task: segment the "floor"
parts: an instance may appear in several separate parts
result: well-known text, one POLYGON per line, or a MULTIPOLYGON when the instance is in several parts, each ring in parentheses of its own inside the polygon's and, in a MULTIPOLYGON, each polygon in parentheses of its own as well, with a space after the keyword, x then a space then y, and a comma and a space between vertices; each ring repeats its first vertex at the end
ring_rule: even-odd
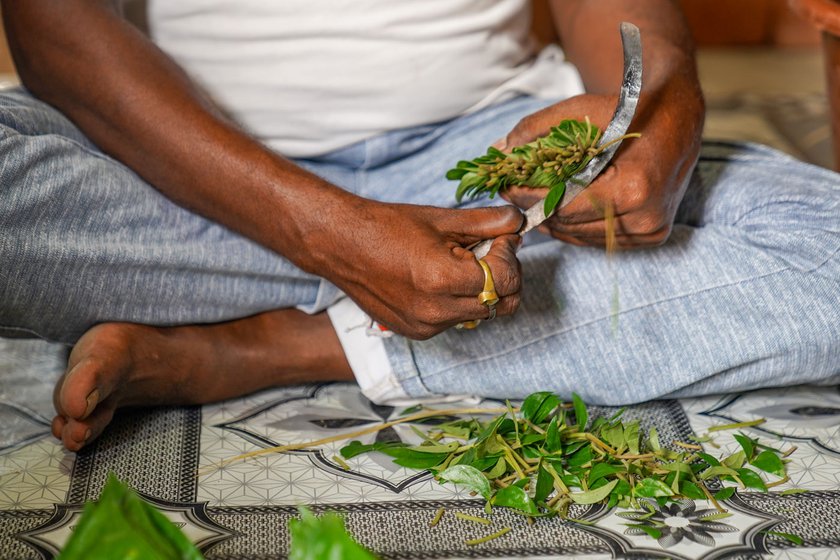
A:
MULTIPOLYGON (((732 514, 704 545, 690 524, 679 542, 660 542, 627 529, 619 511, 592 506, 575 511, 592 524, 580 525, 545 519, 530 527, 523 519, 497 509, 488 528, 449 516, 434 530, 427 525, 437 508, 481 515, 482 505, 456 486, 435 484, 426 474, 399 469, 384 458, 369 454, 352 460, 347 471, 334 460, 335 444, 313 445, 299 451, 273 455, 216 468, 218 462, 248 450, 342 433, 346 426, 363 427, 393 417, 399 411, 370 404, 353 385, 317 385, 270 391, 211 406, 125 412, 99 442, 81 454, 65 453, 48 435, 52 385, 61 372, 67 349, 38 341, 0 341, 0 558, 52 558, 71 533, 84 500, 95 499, 109 470, 118 473, 180 525, 209 558, 281 558, 288 549, 286 525, 300 503, 342 512, 352 533, 384 558, 604 558, 647 557, 682 559, 757 558, 840 560, 840 393, 837 388, 800 387, 648 404, 630 409, 646 426, 657 425, 663 441, 705 433, 712 424, 767 418, 767 424, 748 430, 749 435, 799 447, 788 466, 791 478, 768 493, 739 492, 724 504, 732 514), (463 540, 489 534, 504 525, 514 529, 504 537, 472 548, 463 540), (805 540, 799 547, 766 531, 794 532, 805 540), (783 490, 796 487, 809 492, 785 496, 783 490)), ((819 52, 737 51, 701 51, 700 69, 709 108, 705 137, 766 143, 815 164, 831 167, 826 107, 819 52)), ((680 503, 678 515, 692 520, 708 503, 680 503)), ((711 454, 722 453, 733 445, 731 438, 719 442, 723 449, 706 448, 711 454)), ((411 439, 410 430, 397 431, 388 437, 411 439)))

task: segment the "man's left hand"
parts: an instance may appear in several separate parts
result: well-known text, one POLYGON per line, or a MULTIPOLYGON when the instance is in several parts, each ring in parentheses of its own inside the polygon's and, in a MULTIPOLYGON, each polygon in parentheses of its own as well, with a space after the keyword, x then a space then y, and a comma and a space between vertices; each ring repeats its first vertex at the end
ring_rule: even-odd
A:
MULTIPOLYGON (((605 217, 609 214, 615 215, 615 240, 619 247, 628 248, 655 246, 664 243, 670 233, 677 208, 681 200, 699 153, 703 113, 702 100, 684 105, 660 103, 654 98, 645 105, 641 103, 629 131, 641 133, 642 137, 626 139, 609 165, 583 193, 541 226, 541 230, 560 240, 577 245, 605 246, 608 227, 605 217)), ((505 141, 506 149, 532 141, 546 134, 562 120, 571 118, 582 120, 587 117, 604 131, 617 104, 617 96, 583 94, 553 105, 525 118, 510 132, 505 141)), ((547 195, 547 189, 516 187, 507 190, 502 196, 522 208, 526 208, 547 195)))

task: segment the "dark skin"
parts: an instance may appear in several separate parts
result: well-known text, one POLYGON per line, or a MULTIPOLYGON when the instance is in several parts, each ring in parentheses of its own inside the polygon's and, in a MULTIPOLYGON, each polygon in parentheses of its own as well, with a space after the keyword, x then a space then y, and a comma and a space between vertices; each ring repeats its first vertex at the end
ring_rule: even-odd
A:
MULTIPOLYGON (((21 78, 31 92, 61 110, 105 151, 129 166, 173 201, 247 236, 308 271, 332 281, 369 314, 398 333, 413 339, 426 339, 463 321, 487 316, 476 295, 482 290, 484 275, 467 246, 484 238, 498 238, 486 259, 493 272, 499 294, 498 316, 512 315, 518 307, 521 282, 516 252, 521 215, 514 207, 461 210, 379 203, 346 193, 263 147, 220 114, 172 60, 118 16, 111 3, 99 0, 6 0, 2 5, 8 38, 21 78)), ((589 93, 560 103, 525 119, 506 137, 509 147, 530 141, 564 118, 588 117, 603 127, 613 111, 622 66, 617 23, 630 20, 641 27, 646 49, 645 88, 633 129, 645 135, 621 148, 613 166, 580 198, 545 225, 547 232, 570 243, 604 246, 603 203, 613 204, 619 222, 619 243, 631 247, 664 242, 688 175, 697 157, 703 110, 687 32, 678 10, 667 0, 557 0, 551 7, 565 51, 580 68, 589 93)), ((165 328, 110 323, 94 327, 76 344, 65 374, 56 386, 53 432, 72 451, 97 438, 120 406, 205 403, 241 395, 267 387, 305 381, 354 379, 326 314, 308 316, 292 309, 281 309, 223 324, 165 328)), ((507 196, 519 206, 528 206, 534 191, 514 190, 507 196)))

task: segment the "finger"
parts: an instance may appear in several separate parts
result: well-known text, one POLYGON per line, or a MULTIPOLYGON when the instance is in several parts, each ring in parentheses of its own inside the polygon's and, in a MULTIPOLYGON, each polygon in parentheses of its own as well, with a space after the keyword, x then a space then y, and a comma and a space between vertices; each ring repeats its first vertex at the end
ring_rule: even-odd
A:
POLYGON ((520 211, 514 206, 507 205, 496 207, 459 210, 455 212, 447 212, 440 223, 443 231, 452 234, 461 245, 469 245, 485 239, 493 239, 500 236, 517 232, 523 223, 524 217, 520 211))
MULTIPOLYGON (((499 237, 494 241, 488 253, 483 259, 487 264, 496 291, 499 296, 505 296, 519 292, 521 287, 521 265, 516 256, 516 251, 522 242, 521 236, 514 234, 499 237)), ((485 273, 481 268, 480 288, 478 293, 483 289, 485 282, 485 273)))

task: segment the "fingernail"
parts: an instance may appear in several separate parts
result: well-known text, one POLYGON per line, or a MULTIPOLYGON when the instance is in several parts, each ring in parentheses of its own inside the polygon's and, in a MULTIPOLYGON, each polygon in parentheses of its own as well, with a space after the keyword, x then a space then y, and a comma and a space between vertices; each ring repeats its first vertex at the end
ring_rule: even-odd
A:
POLYGON ((83 442, 87 442, 91 435, 92 434, 91 429, 87 429, 84 435, 83 442))
POLYGON ((93 411, 99 401, 99 393, 98 389, 93 389, 86 398, 86 407, 85 412, 83 418, 88 417, 93 411))
POLYGON ((504 151, 507 147, 507 139, 505 138, 500 138, 491 145, 495 148, 504 151))

